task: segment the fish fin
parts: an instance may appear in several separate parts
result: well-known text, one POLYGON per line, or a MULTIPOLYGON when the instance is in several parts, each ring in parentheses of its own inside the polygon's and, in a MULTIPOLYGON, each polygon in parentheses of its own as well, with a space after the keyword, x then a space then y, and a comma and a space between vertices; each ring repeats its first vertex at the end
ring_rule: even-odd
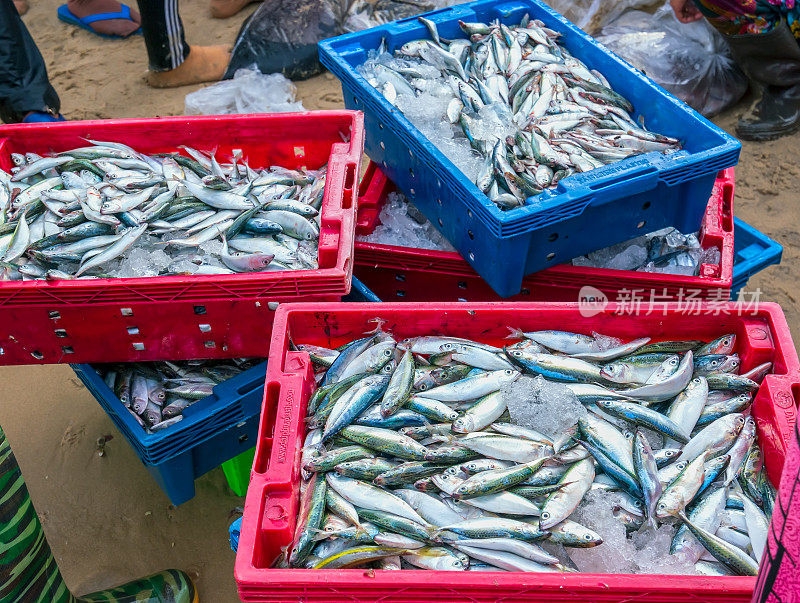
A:
POLYGON ((524 332, 520 329, 512 327, 507 327, 510 332, 506 337, 506 339, 524 339, 524 332))

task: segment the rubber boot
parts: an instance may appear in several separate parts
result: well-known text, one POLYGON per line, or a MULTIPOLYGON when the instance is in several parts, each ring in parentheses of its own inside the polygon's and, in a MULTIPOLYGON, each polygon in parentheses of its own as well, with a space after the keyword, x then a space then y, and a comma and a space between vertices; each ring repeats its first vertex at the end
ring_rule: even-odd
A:
POLYGON ((32 504, 19 466, 1 427, 0 429, 0 528, 0 601, 20 603, 34 602, 63 603, 83 603, 94 602, 117 603, 194 603, 198 601, 197 592, 189 576, 178 570, 168 570, 110 589, 78 597, 74 596, 66 586, 48 544, 39 519, 32 504))
POLYGON ((800 46, 785 22, 781 21, 772 31, 762 34, 726 35, 733 57, 747 75, 761 89, 761 97, 750 112, 742 116, 736 127, 736 133, 742 140, 761 141, 771 140, 793 132, 800 127, 800 46))

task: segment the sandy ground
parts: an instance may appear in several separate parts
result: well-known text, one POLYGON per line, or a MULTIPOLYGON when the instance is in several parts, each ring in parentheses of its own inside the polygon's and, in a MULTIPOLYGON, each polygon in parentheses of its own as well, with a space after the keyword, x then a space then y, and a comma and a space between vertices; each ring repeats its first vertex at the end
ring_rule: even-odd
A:
MULTIPOLYGON (((0 408, 0 422, 11 440, 49 540, 68 584, 78 593, 124 581, 170 566, 188 570, 196 577, 202 601, 223 602, 238 600, 232 573, 234 557, 227 544, 227 530, 232 511, 244 501, 228 492, 220 469, 196 481, 197 497, 178 508, 173 508, 99 406, 67 366, 0 368, 0 381, 6 394, 0 408), (96 452, 97 437, 114 434, 102 458, 96 452)), ((25 19, 47 62, 52 81, 62 98, 64 114, 70 119, 132 117, 182 114, 184 95, 196 88, 151 91, 145 84, 146 54, 140 37, 118 42, 103 40, 56 21, 57 0, 32 0, 32 7, 25 19)), ((800 301, 794 288, 800 280, 800 208, 795 181, 800 171, 800 134, 771 143, 745 145, 737 172, 736 214, 785 245, 783 263, 751 279, 749 289, 760 288, 763 299, 778 301, 784 307, 795 337, 800 339, 800 301)), ((232 42, 244 15, 223 21, 209 19, 204 0, 183 1, 181 9, 189 43, 206 44, 232 42)), ((308 109, 341 108, 340 86, 329 74, 298 84, 299 96, 308 109)), ((732 111, 716 121, 731 131, 737 111, 732 111)))

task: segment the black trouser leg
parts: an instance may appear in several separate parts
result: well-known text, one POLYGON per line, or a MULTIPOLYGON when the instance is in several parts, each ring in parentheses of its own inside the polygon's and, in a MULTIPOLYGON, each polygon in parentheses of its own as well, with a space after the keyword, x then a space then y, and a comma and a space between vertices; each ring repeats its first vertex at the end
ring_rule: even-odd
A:
POLYGON ((35 111, 48 112, 56 114, 60 113, 60 99, 49 82, 44 60, 11 0, 0 0, 0 120, 9 123, 21 122, 27 112, 35 111))
POLYGON ((182 64, 189 52, 189 47, 184 38, 184 32, 178 9, 178 0, 137 0, 141 17, 141 26, 147 50, 150 70, 155 71, 166 71, 174 69, 182 64))

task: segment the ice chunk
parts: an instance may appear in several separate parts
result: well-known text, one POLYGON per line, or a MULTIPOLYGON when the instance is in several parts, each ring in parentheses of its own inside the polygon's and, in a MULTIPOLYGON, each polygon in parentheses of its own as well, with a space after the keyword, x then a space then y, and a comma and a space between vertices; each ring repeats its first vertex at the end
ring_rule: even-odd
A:
POLYGON ((360 235, 356 238, 362 241, 403 247, 452 251, 456 251, 449 243, 423 215, 403 195, 396 193, 391 193, 384 204, 379 215, 380 223, 370 235, 360 235))
POLYGON ((671 574, 693 575, 696 573, 693 565, 681 557, 669 554, 669 546, 678 526, 668 523, 662 524, 655 531, 647 525, 627 538, 625 525, 614 516, 614 509, 624 503, 619 493, 595 489, 588 492, 571 518, 581 524, 597 532, 604 542, 596 547, 584 549, 569 549, 569 556, 581 572, 594 573, 671 574))
POLYGON ((703 250, 700 255, 700 264, 706 264, 719 265, 721 261, 721 253, 719 248, 713 246, 703 250))
POLYGON ((587 411, 572 392, 562 384, 547 380, 540 376, 532 377, 525 375, 515 381, 502 387, 501 392, 505 400, 513 423, 539 431, 548 436, 554 437, 563 434, 565 430, 575 424, 587 411))
POLYGON ((622 345, 622 340, 618 338, 601 334, 596 332, 592 332, 592 336, 594 337, 595 341, 594 347, 596 351, 605 351, 622 345))

